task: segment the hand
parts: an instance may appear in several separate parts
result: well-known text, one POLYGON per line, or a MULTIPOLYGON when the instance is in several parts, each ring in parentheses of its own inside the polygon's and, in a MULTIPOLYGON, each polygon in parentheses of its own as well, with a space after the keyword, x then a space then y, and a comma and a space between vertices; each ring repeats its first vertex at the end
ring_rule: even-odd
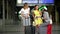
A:
POLYGON ((24 18, 27 19, 27 17, 24 18))
POLYGON ((47 19, 42 17, 42 19, 47 20, 47 19))
POLYGON ((28 17, 29 16, 25 16, 26 20, 28 17))
POLYGON ((40 25, 36 25, 36 26, 38 29, 40 25))
POLYGON ((47 20, 45 17, 44 20, 47 20))

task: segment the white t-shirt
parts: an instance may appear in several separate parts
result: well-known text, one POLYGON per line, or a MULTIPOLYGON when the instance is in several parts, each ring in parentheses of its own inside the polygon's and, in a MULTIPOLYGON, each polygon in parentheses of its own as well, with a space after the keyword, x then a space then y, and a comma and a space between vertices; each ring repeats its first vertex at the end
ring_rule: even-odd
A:
POLYGON ((29 13, 30 9, 31 8, 24 9, 23 7, 19 12, 19 13, 23 13, 25 16, 29 13))
POLYGON ((24 14, 24 16, 28 16, 29 18, 28 12, 29 14, 30 8, 25 9, 23 8, 18 12, 24 14))

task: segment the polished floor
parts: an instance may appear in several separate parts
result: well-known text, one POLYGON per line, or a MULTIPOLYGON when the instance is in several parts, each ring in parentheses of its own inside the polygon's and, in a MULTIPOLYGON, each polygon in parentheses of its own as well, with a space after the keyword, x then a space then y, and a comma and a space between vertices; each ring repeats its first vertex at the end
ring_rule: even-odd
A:
MULTIPOLYGON (((3 31, 0 32, 0 34, 24 34, 23 29, 23 27, 16 25, 7 25, 3 27, 3 31)), ((60 34, 60 26, 53 25, 52 34, 60 34)), ((29 33, 28 32, 28 34, 29 34, 29 33)))
MULTIPOLYGON (((9 25, 4 25, 0 26, 0 34, 24 34, 23 27, 22 28, 22 23, 18 24, 15 23, 13 26, 13 24, 9 25)), ((60 25, 51 25, 53 26, 52 29, 52 34, 60 34, 60 25)), ((29 28, 26 30, 30 30, 31 31, 29 28)), ((32 34, 30 33, 29 33, 27 34, 32 34)), ((0 23, 0 25, 1 25, 1 24, 0 23)))

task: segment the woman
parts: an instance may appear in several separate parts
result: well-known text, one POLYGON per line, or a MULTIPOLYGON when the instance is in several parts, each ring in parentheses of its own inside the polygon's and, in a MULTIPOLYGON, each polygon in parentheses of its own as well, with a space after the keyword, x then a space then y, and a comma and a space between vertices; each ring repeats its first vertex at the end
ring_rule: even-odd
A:
POLYGON ((27 3, 25 3, 23 8, 21 9, 19 13, 21 13, 22 22, 24 27, 24 31, 25 30, 25 26, 30 26, 31 25, 30 22, 30 15, 29 17, 30 12, 30 8, 29 8, 27 3))
POLYGON ((47 11, 47 8, 45 6, 42 10, 43 15, 42 13, 44 22, 41 26, 40 24, 40 34, 51 34, 51 27, 52 29, 51 24, 53 23, 50 23, 50 19, 49 14, 47 11))
POLYGON ((38 5, 35 5, 35 7, 33 11, 33 15, 34 19, 33 25, 36 26, 36 32, 37 32, 40 25, 40 24, 44 23, 43 22, 41 17, 42 15, 41 11, 38 10, 38 5))

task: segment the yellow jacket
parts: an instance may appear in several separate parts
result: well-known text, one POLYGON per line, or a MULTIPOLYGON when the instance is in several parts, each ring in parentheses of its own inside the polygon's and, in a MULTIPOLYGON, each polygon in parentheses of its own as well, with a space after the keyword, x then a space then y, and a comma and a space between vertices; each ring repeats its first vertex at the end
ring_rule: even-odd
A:
POLYGON ((41 11, 35 10, 33 12, 35 16, 34 19, 33 26, 39 25, 43 23, 40 12, 41 11), (40 17, 41 18, 36 18, 36 17, 40 17))

